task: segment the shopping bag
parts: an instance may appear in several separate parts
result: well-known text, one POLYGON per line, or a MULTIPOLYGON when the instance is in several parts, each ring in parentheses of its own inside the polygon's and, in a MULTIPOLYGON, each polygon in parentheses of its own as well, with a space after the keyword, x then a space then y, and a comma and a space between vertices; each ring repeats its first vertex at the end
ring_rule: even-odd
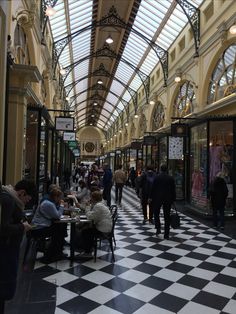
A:
POLYGON ((170 218, 170 224, 173 229, 178 229, 180 226, 180 217, 177 211, 176 207, 174 207, 171 209, 170 218))

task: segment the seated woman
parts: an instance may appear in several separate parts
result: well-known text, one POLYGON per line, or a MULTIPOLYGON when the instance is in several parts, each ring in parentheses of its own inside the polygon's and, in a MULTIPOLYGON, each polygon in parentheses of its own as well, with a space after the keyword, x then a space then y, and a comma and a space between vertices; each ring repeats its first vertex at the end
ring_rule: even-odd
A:
POLYGON ((80 188, 78 192, 76 193, 76 197, 78 201, 79 205, 79 206, 81 209, 85 209, 90 199, 90 192, 88 188, 86 187, 86 183, 82 180, 80 180, 79 183, 79 188, 80 188))
POLYGON ((38 207, 32 220, 33 229, 32 229, 31 233, 33 237, 51 237, 51 241, 42 261, 42 262, 49 263, 60 259, 66 256, 63 252, 63 247, 66 225, 67 224, 55 223, 53 221, 59 220, 63 212, 64 208, 60 206, 63 195, 62 191, 58 187, 54 187, 49 191, 48 198, 43 201, 38 207))
POLYGON ((106 233, 112 231, 112 219, 110 211, 108 207, 103 203, 102 198, 102 193, 99 191, 95 191, 91 193, 91 208, 86 209, 85 213, 88 219, 93 222, 93 226, 86 227, 80 226, 80 229, 78 229, 77 236, 76 245, 79 249, 83 249, 86 253, 90 253, 93 247, 94 233, 98 231, 106 233))

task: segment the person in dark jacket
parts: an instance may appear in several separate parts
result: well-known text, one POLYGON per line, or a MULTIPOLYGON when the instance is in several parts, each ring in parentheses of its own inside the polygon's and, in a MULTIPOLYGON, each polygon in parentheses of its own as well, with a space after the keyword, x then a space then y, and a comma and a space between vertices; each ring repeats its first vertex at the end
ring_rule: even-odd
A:
POLYGON ((112 173, 111 169, 110 169, 108 164, 104 164, 103 167, 104 172, 102 184, 103 184, 103 199, 106 200, 108 208, 109 207, 111 206, 111 197, 112 179, 112 173))
POLYGON ((36 194, 36 187, 33 182, 26 180, 21 180, 14 187, 10 186, 1 186, 0 197, 0 249, 1 253, 0 262, 0 313, 4 313, 4 307, 5 301, 13 298, 15 293, 17 276, 19 254, 20 246, 24 232, 30 230, 31 228, 27 221, 23 221, 23 211, 25 206, 36 194))
POLYGON ((224 228, 224 213, 226 201, 228 194, 228 189, 225 181, 222 177, 218 176, 216 176, 216 177, 213 181, 210 188, 210 197, 212 206, 213 214, 213 221, 214 227, 218 228, 218 223, 221 230, 225 229, 224 228), (219 218, 218 216, 219 213, 219 218))
POLYGON ((172 203, 176 200, 176 192, 175 181, 173 177, 167 174, 167 167, 165 164, 160 167, 161 172, 156 177, 153 182, 151 193, 151 199, 153 206, 154 218, 155 222, 156 234, 157 235, 161 233, 160 212, 161 206, 163 206, 164 219, 165 223, 164 230, 164 238, 169 240, 170 220, 170 212, 172 203))
POLYGON ((143 215, 143 224, 145 224, 149 217, 149 222, 152 223, 153 223, 153 206, 152 202, 148 202, 149 198, 150 200, 150 195, 152 187, 152 185, 156 176, 156 174, 154 171, 153 167, 150 165, 151 166, 147 166, 147 170, 145 172, 144 171, 140 177, 140 186, 139 184, 140 191, 140 195, 142 207, 143 215), (149 214, 148 216, 147 208, 149 204, 149 214))

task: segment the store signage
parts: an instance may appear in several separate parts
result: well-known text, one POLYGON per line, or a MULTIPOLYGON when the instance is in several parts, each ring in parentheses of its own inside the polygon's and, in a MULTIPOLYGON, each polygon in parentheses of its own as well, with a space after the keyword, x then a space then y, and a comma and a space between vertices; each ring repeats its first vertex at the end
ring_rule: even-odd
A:
POLYGON ((131 149, 135 149, 139 150, 142 149, 142 142, 134 141, 132 142, 131 143, 131 149))
POLYGON ((188 126, 187 124, 179 123, 173 123, 175 124, 171 124, 171 136, 176 137, 184 137, 188 136, 188 126))
POLYGON ((144 136, 143 140, 143 144, 146 145, 155 145, 156 143, 156 138, 153 136, 144 136))
POLYGON ((56 130, 61 131, 74 131, 74 118, 70 117, 55 117, 55 124, 56 130))
POLYGON ((169 160, 183 160, 183 137, 173 137, 169 136, 169 152, 168 156, 169 160))
POLYGON ((64 132, 63 135, 63 140, 66 141, 75 141, 76 138, 75 133, 76 132, 64 132))
POLYGON ((75 141, 70 141, 68 142, 69 148, 76 148, 78 145, 79 144, 75 141))

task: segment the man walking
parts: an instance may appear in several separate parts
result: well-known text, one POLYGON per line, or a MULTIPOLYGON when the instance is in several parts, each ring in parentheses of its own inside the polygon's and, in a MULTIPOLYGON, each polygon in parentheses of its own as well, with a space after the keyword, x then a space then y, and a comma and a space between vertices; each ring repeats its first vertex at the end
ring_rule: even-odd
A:
POLYGON ((176 197, 176 193, 175 182, 173 177, 167 174, 167 165, 163 164, 160 169, 161 171, 159 175, 154 179, 151 191, 151 199, 153 206, 155 225, 156 231, 156 235, 161 234, 160 211, 162 205, 163 207, 164 219, 165 223, 164 230, 164 238, 169 240, 170 220, 170 216, 171 204, 175 201, 176 197))
POLYGON ((127 179, 126 176, 125 172, 122 170, 122 166, 121 165, 117 168, 119 169, 115 171, 114 175, 113 180, 115 184, 115 200, 118 205, 121 205, 122 195, 123 187, 127 179))
POLYGON ((103 186, 103 199, 106 200, 108 208, 109 207, 111 206, 111 197, 112 179, 112 173, 111 169, 110 169, 108 164, 105 163, 103 166, 104 173, 102 182, 103 186))

